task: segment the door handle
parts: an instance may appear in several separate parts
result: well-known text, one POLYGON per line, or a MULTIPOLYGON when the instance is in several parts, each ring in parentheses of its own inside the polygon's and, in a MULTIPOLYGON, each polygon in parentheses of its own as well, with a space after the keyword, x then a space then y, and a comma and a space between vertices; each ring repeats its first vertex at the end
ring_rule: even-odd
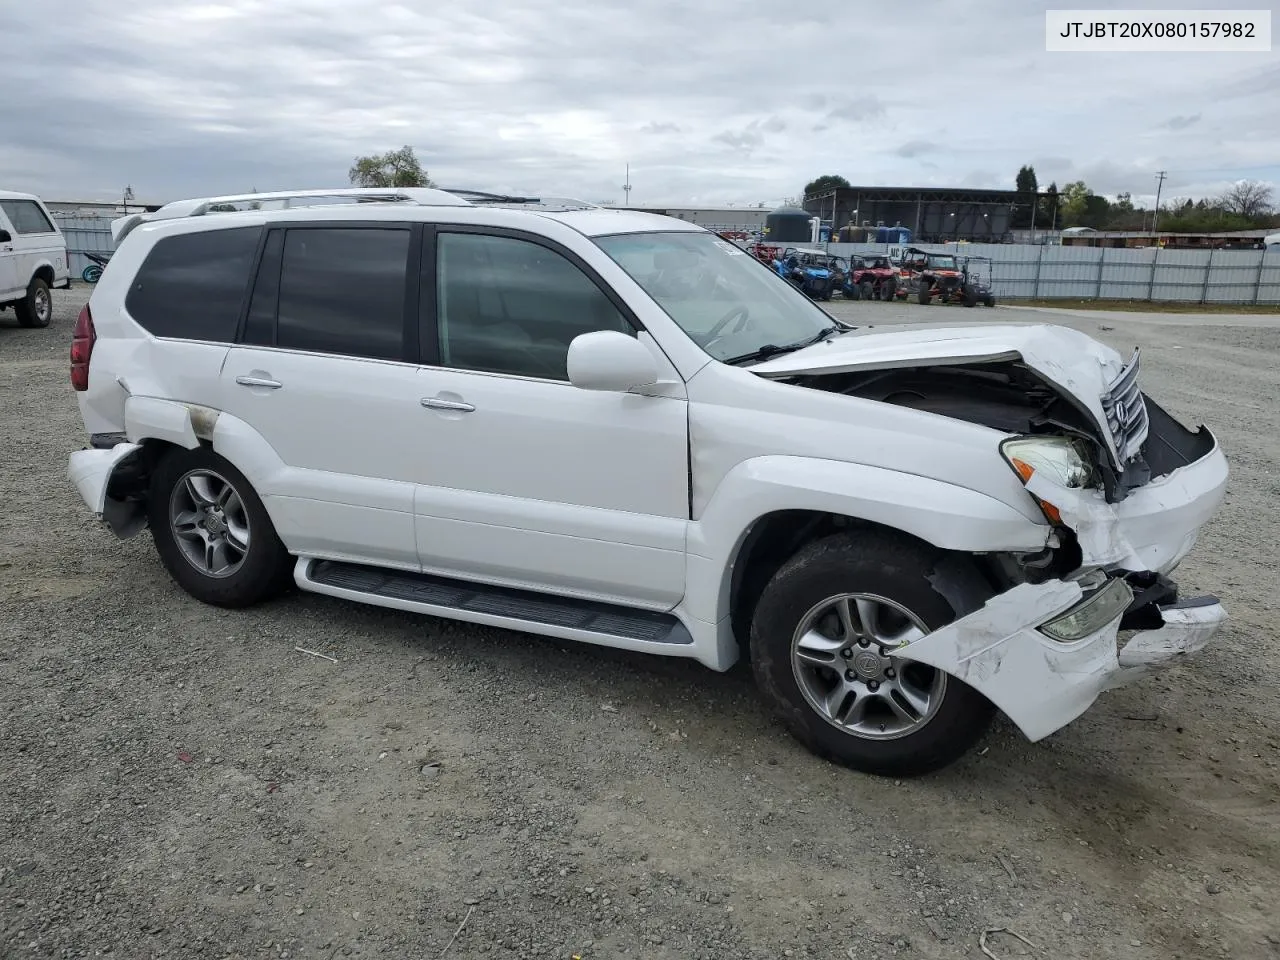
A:
POLYGON ((463 401, 450 400, 436 397, 430 398, 422 398, 420 402, 423 407, 431 409, 449 410, 463 412, 472 412, 476 409, 474 405, 463 401))
POLYGON ((249 376, 237 376, 236 383, 243 386, 252 387, 262 387, 272 389, 277 389, 283 386, 281 382, 264 378, 249 376))

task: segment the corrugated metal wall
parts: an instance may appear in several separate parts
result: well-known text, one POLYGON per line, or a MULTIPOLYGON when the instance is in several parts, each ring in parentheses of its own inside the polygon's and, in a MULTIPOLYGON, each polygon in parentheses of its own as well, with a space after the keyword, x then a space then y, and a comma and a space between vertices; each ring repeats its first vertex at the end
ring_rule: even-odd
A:
POLYGON ((53 219, 65 236, 68 249, 70 271, 73 279, 79 279, 83 269, 92 262, 84 255, 84 251, 89 251, 107 254, 114 250, 110 227, 112 217, 74 216, 52 212, 53 219))
MULTIPOLYGON (((1222 303, 1280 303, 1280 249, 1231 251, 1103 248, 1099 247, 968 243, 955 245, 921 245, 926 249, 991 258, 993 290, 997 297, 1051 299, 1122 299, 1222 303)), ((821 245, 836 255, 891 252, 897 248, 881 244, 831 244, 821 245)))
MULTIPOLYGON (((1122 299, 1222 303, 1280 303, 1280 249, 1227 251, 1105 248, 1101 247, 970 243, 955 245, 927 245, 931 249, 992 258, 992 288, 998 298, 1077 299, 1122 299)), ((114 248, 110 233, 111 218, 53 214, 66 239, 74 278, 91 262, 83 251, 110 253, 114 248)), ((894 248, 879 244, 831 244, 823 245, 832 253, 847 256, 851 253, 886 253, 894 248)))

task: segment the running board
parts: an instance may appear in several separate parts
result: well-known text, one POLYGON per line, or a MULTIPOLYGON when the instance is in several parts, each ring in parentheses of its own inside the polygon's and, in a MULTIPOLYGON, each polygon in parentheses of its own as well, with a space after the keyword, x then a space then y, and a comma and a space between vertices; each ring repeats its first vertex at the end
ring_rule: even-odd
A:
POLYGON ((634 649, 691 645, 694 638, 675 615, 606 603, 475 583, 431 575, 305 557, 299 559, 294 578, 301 589, 352 600, 499 627, 634 649))

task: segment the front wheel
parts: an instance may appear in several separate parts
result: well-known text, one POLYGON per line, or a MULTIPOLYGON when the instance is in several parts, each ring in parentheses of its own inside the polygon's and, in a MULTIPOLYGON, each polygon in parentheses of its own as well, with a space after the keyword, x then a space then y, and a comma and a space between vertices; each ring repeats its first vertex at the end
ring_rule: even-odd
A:
MULTIPOLYGON (((904 777, 928 773, 952 763, 972 747, 988 728, 996 708, 973 688, 935 668, 893 655, 896 649, 955 620, 960 614, 927 578, 937 558, 932 550, 903 537, 872 531, 826 537, 802 549, 780 569, 764 589, 752 618, 750 647, 756 681, 792 734, 814 753, 863 772, 904 777)), ((970 598, 978 606, 985 598, 970 598)))
POLYGON ((283 592, 291 580, 292 559, 278 537, 263 504, 245 476, 226 459, 204 447, 191 450, 175 449, 162 458, 151 476, 147 514, 157 551, 170 576, 191 595, 207 604, 231 608, 248 606, 283 592))

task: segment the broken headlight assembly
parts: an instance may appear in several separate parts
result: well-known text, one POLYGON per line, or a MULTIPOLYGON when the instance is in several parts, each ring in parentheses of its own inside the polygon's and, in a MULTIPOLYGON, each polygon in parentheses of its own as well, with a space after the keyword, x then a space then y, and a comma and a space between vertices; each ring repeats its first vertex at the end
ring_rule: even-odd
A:
MULTIPOLYGON (((1035 474, 1041 474, 1057 485, 1070 489, 1086 488, 1095 482, 1095 470, 1087 448, 1082 441, 1068 437, 1054 436, 1018 437, 1004 441, 1000 447, 1002 455, 1026 485, 1035 474)), ((1048 520, 1055 525, 1061 525, 1063 521, 1058 507, 1036 496, 1037 502, 1048 520)))

